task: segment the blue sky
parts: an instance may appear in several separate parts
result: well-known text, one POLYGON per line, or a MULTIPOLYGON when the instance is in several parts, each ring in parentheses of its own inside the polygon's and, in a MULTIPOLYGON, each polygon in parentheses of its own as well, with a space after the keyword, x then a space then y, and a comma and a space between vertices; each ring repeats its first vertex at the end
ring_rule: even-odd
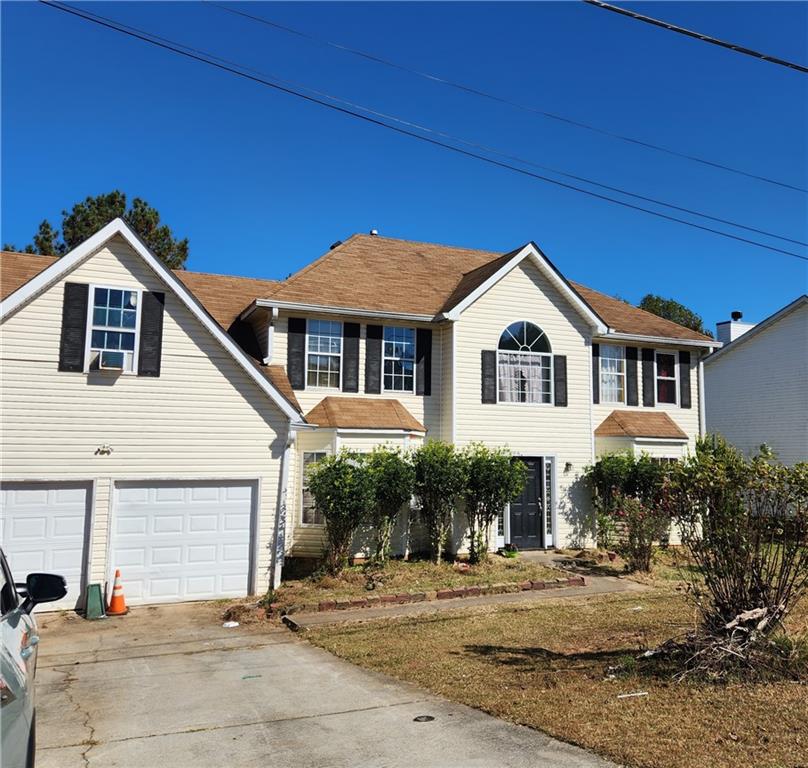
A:
MULTIPOLYGON (((505 251, 533 239, 570 278, 636 302, 648 291, 674 297, 700 312, 709 328, 737 308, 750 320, 760 320, 808 289, 808 263, 637 213, 473 161, 281 94, 37 4, 2 4, 2 241, 24 246, 44 217, 58 224, 61 210, 88 195, 119 188, 156 206, 177 235, 190 237, 189 270, 283 278, 352 233, 376 228, 384 235, 505 251)), ((239 6, 255 14, 555 113, 808 188, 808 76, 603 11, 580 2, 494 4, 252 3, 239 6)), ((537 162, 803 241, 808 240, 808 196, 633 146, 455 91, 239 18, 205 3, 88 3, 82 7, 245 65, 537 162)), ((634 9, 781 57, 808 64, 808 3, 632 3, 634 9)), ((807 254, 808 249, 759 237, 772 244, 807 254)))

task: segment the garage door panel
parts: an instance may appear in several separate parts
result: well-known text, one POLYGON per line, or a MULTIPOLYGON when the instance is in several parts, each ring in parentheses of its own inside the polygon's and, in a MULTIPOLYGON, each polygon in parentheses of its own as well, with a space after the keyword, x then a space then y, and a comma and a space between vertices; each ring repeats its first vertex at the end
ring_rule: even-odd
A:
POLYGON ((247 594, 249 582, 254 483, 203 482, 123 484, 117 489, 114 514, 111 568, 121 568, 126 598, 131 604, 217 598, 247 594), (132 557, 133 552, 141 553, 136 563, 132 557))
POLYGON ((65 577, 68 587, 67 597, 60 602, 41 605, 40 610, 74 608, 79 602, 82 591, 91 485, 87 483, 20 482, 0 484, 0 540, 16 579, 22 581, 29 572, 55 572, 65 577))

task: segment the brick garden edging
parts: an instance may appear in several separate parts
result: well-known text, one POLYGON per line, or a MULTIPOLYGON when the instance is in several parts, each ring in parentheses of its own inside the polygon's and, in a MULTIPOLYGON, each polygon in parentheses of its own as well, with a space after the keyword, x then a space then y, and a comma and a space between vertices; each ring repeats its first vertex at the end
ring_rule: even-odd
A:
POLYGON ((283 615, 297 613, 320 612, 405 604, 428 601, 454 599, 525 591, 550 589, 574 586, 586 586, 586 580, 584 576, 577 575, 566 578, 558 578, 550 581, 538 580, 527 580, 516 583, 499 583, 491 585, 473 585, 441 589, 436 591, 375 595, 359 598, 327 600, 314 604, 296 604, 285 606, 279 603, 272 603, 267 611, 271 615, 283 615))

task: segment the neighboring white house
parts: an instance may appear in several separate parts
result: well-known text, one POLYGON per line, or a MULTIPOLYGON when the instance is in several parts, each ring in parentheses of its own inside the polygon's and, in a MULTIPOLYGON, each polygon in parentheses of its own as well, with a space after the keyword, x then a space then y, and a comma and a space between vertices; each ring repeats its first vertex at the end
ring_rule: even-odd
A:
MULTIPOLYGON (((503 254, 356 234, 283 282, 167 270, 122 221, 117 220, 61 259, 4 252, 0 266, 3 300, 0 309, 2 525, 0 540, 17 571, 51 569, 67 574, 74 604, 88 581, 108 582, 115 568, 122 568, 129 602, 151 603, 261 592, 279 579, 283 556, 320 556, 324 529, 305 489, 305 466, 344 447, 364 451, 384 443, 407 449, 429 439, 506 446, 528 464, 531 482, 501 518, 493 547, 509 542, 526 549, 585 542, 591 528, 590 502, 580 476, 601 453, 619 450, 646 451, 661 458, 680 458, 703 430, 702 359, 717 345, 712 339, 566 279, 532 242, 503 254)), ((417 550, 423 543, 403 518, 394 542, 399 551, 417 550)), ((452 546, 462 548, 463 521, 458 521, 452 546)))
POLYGON ((705 360, 706 413, 708 431, 720 433, 745 454, 752 456, 765 442, 786 465, 808 460, 808 295, 803 295, 762 322, 746 328, 728 344, 705 360))

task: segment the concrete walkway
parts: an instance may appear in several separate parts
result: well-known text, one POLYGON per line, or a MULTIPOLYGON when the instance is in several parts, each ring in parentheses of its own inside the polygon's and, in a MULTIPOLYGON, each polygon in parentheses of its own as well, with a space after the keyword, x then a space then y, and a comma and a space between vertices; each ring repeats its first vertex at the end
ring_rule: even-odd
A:
POLYGON ((306 643, 284 629, 262 626, 226 629, 221 626, 221 604, 188 604, 136 609, 124 617, 89 623, 72 614, 40 615, 41 642, 38 675, 37 768, 201 768, 277 766, 301 768, 616 768, 594 755, 533 730, 508 723, 352 665, 306 643), (422 714, 433 720, 415 722, 422 714))
POLYGON ((588 577, 586 586, 556 588, 547 590, 529 591, 444 600, 439 600, 381 607, 308 613, 296 613, 284 619, 293 630, 304 630, 312 627, 330 624, 409 616, 426 615, 476 607, 533 604, 556 598, 581 598, 603 594, 646 591, 649 587, 633 581, 609 576, 588 577))

